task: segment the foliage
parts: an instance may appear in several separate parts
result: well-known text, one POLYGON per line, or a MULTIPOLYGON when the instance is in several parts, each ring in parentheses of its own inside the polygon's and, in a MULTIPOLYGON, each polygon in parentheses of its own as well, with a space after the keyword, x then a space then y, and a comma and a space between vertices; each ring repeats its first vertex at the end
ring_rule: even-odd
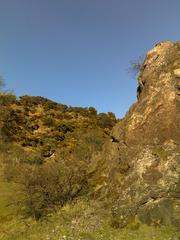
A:
POLYGON ((8 116, 10 111, 9 106, 15 103, 16 101, 16 96, 13 94, 9 92, 6 92, 2 91, 2 89, 5 85, 3 80, 0 76, 0 138, 4 137, 5 138, 4 130, 3 128, 8 116))
POLYGON ((97 114, 96 108, 91 107, 87 108, 77 107, 68 107, 65 105, 56 103, 42 97, 24 96, 17 100, 14 95, 7 94, 2 96, 1 101, 1 109, 3 109, 5 114, 1 116, 1 131, 2 141, 0 145, 1 151, 1 160, 3 168, 4 179, 10 183, 17 183, 20 189, 21 200, 16 203, 20 208, 20 213, 35 218, 36 220, 45 216, 60 206, 72 201, 78 197, 90 194, 89 183, 89 175, 91 162, 95 155, 101 150, 104 143, 108 137, 108 133, 117 121, 113 113, 102 114, 97 114))
POLYGON ((2 87, 6 86, 5 85, 3 78, 0 76, 0 89, 1 91, 2 87))
MULTIPOLYGON (((5 179, 18 183, 22 186, 21 190, 24 197, 23 201, 21 201, 21 208, 25 213, 38 219, 54 209, 58 206, 61 206, 77 197, 85 194, 89 191, 88 178, 89 164, 93 155, 100 150, 104 141, 105 137, 101 130, 96 130, 92 129, 87 131, 79 130, 78 137, 79 135, 79 141, 74 144, 76 145, 70 145, 57 150, 54 160, 43 162, 43 156, 37 153, 31 154, 31 159, 20 147, 19 150, 12 147, 9 153, 9 158, 6 154, 6 158, 4 161, 4 173, 5 179)), ((67 144, 69 143, 67 138, 67 144)))
POLYGON ((133 74, 133 77, 137 77, 137 76, 140 72, 141 71, 144 60, 144 56, 140 56, 135 60, 130 62, 130 66, 128 70, 128 72, 133 74))
POLYGON ((64 161, 58 162, 51 162, 33 166, 27 165, 22 165, 16 164, 14 171, 13 180, 21 185, 21 193, 23 197, 22 201, 20 203, 20 207, 26 215, 32 216, 37 220, 41 217, 54 210, 56 206, 63 206, 67 202, 72 201, 76 197, 82 195, 83 191, 87 191, 87 185, 85 167, 82 165, 80 163, 78 167, 74 162, 64 161))
POLYGON ((173 227, 169 226, 159 228, 155 228, 151 226, 142 225, 140 229, 132 229, 128 227, 124 229, 116 229, 112 228, 109 224, 108 213, 106 209, 104 209, 98 201, 88 201, 85 199, 81 199, 71 204, 66 204, 54 214, 49 215, 47 218, 42 221, 35 222, 33 219, 24 219, 16 218, 12 220, 1 221, 0 239, 5 240, 42 240, 46 239, 59 240, 105 240, 103 239, 112 240, 120 240, 118 239, 127 240, 160 240, 179 239, 180 234, 173 227))
POLYGON ((23 96, 17 101, 14 95, 7 94, 2 96, 2 106, 0 111, 4 113, 0 117, 1 131, 3 135, 3 138, 18 144, 24 148, 30 148, 36 151, 40 151, 42 156, 45 158, 50 157, 59 148, 63 148, 67 145, 71 147, 83 137, 83 133, 92 129, 104 135, 103 141, 107 138, 111 129, 117 121, 113 113, 102 113, 98 114, 94 107, 87 108, 77 107, 68 107, 65 105, 56 103, 42 97, 23 96))
POLYGON ((114 125, 116 123, 116 119, 114 114, 110 112, 108 114, 102 113, 100 113, 97 117, 98 121, 97 122, 98 126, 102 127, 103 128, 109 128, 111 129, 114 125))
POLYGON ((0 106, 7 106, 16 102, 16 96, 14 94, 10 93, 0 93, 0 106))
POLYGON ((54 125, 54 120, 52 116, 51 115, 47 115, 45 116, 44 116, 43 120, 43 124, 48 127, 52 127, 50 126, 54 125))

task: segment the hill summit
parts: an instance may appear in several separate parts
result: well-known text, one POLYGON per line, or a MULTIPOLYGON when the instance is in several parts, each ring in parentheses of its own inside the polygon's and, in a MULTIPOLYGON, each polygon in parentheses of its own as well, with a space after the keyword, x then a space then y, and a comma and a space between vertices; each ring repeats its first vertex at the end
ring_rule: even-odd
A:
POLYGON ((54 154, 58 148, 66 148, 67 153, 73 151, 73 148, 80 144, 82 136, 86 135, 87 133, 96 134, 100 141, 104 139, 109 135, 112 128, 117 121, 115 115, 112 113, 102 113, 98 114, 95 108, 91 107, 87 108, 77 107, 73 107, 51 101, 52 100, 37 96, 23 96, 18 99, 12 94, 1 93, 0 97, 1 111, 1 138, 7 142, 10 142, 30 153, 39 153, 43 159, 50 157, 54 154))

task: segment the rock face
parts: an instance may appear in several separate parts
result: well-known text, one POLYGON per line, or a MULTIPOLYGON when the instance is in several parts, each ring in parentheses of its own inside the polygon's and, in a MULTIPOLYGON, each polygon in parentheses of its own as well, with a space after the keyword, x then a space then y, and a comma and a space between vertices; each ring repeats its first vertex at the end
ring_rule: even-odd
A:
POLYGON ((132 219, 137 218, 143 223, 155 225, 171 225, 180 226, 180 42, 173 43, 171 42, 163 42, 156 45, 153 49, 149 51, 142 65, 138 79, 140 92, 138 102, 131 107, 123 120, 116 124, 112 131, 112 140, 105 148, 104 152, 106 160, 106 167, 103 173, 106 178, 105 182, 107 194, 113 198, 113 204, 112 213, 115 225, 119 227, 125 227, 132 219))

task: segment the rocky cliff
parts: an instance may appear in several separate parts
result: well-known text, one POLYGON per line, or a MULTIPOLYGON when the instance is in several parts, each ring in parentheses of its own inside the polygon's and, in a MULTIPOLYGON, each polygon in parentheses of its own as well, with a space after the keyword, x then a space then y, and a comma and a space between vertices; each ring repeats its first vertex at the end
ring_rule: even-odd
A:
POLYGON ((112 212, 114 225, 118 227, 124 227, 131 221, 136 219, 143 223, 154 225, 171 225, 180 226, 180 126, 180 42, 163 42, 156 45, 153 49, 148 52, 142 65, 138 77, 139 85, 138 89, 139 93, 138 101, 130 109, 122 121, 116 124, 112 131, 111 140, 105 147, 101 162, 104 161, 104 166, 102 172, 103 182, 98 186, 102 194, 106 193, 111 198, 113 203, 112 212))

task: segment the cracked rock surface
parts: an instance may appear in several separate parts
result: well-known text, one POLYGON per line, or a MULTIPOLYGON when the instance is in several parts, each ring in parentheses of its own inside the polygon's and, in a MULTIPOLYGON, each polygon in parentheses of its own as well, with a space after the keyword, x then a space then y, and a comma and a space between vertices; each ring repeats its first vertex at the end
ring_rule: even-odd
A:
POLYGON ((106 144, 101 158, 105 165, 102 169, 103 181, 100 189, 112 198, 113 204, 112 213, 119 228, 127 225, 132 218, 137 218, 143 223, 159 226, 160 225, 174 225, 180 228, 180 93, 180 42, 161 42, 148 52, 142 65, 138 80, 141 85, 141 92, 138 101, 130 109, 122 120, 116 124, 112 131, 112 141, 106 144))

